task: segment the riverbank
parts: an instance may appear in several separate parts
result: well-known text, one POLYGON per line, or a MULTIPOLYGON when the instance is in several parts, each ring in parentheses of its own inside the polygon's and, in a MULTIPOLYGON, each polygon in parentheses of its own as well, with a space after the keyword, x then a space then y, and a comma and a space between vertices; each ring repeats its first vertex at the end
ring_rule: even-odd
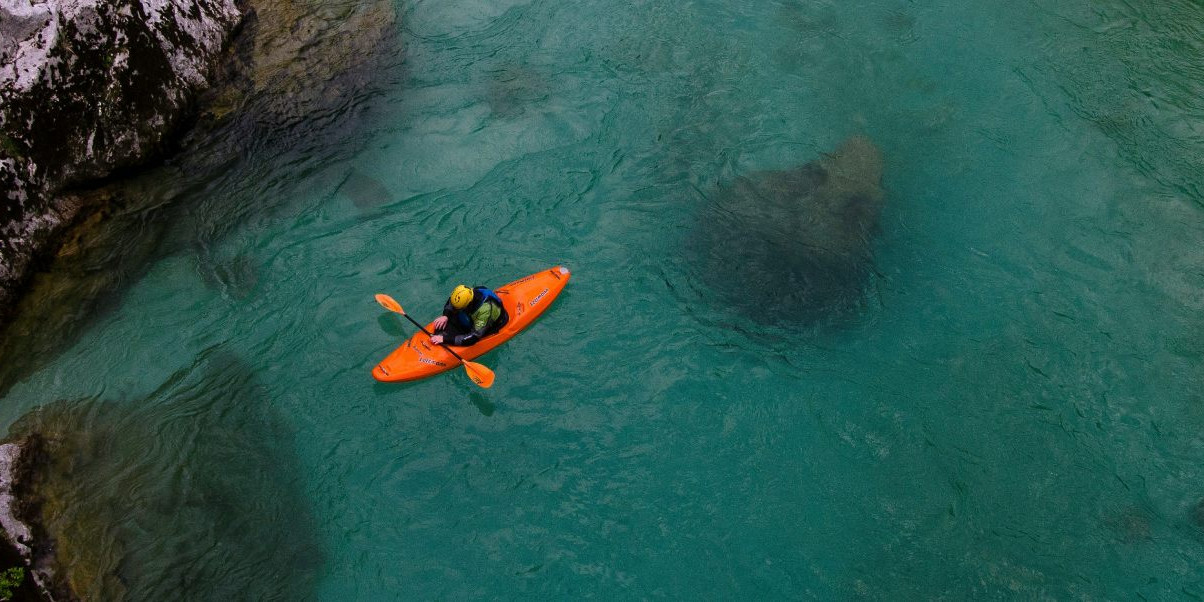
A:
MULTIPOLYGON (((19 109, 29 111, 34 122, 77 119, 37 112, 36 105, 11 106, 5 117, 7 140, 19 139, 18 152, 2 156, 9 189, 23 202, 5 205, 4 269, 0 292, 0 391, 5 391, 39 366, 54 348, 68 343, 109 308, 154 258, 181 252, 205 253, 204 249, 163 246, 164 234, 187 226, 191 193, 223 178, 234 158, 272 150, 273 145, 328 144, 331 129, 355 137, 354 113, 345 112, 344 105, 370 93, 399 61, 400 46, 392 3, 382 1, 319 9, 291 0, 261 0, 241 6, 237 21, 208 64, 195 65, 204 85, 160 91, 179 102, 169 115, 164 107, 141 122, 133 112, 122 116, 133 132, 145 134, 136 145, 128 138, 109 140, 109 146, 129 143, 128 156, 102 155, 98 137, 58 140, 68 152, 52 170, 37 162, 52 141, 36 137, 40 129, 15 130, 19 109), (324 119, 329 129, 314 128, 314 137, 289 136, 279 124, 313 119, 324 119), (13 180, 13 174, 36 173, 37 179, 13 180)), ((114 531, 115 526, 95 517, 79 520, 62 532, 62 517, 79 513, 88 496, 74 498, 68 493, 91 477, 85 473, 58 474, 53 505, 17 495, 15 507, 38 506, 29 525, 35 532, 53 524, 59 529, 51 543, 38 546, 48 558, 37 563, 65 567, 57 581, 56 599, 69 599, 86 591, 117 593, 122 570, 143 570, 147 567, 119 568, 132 562, 119 550, 107 551, 117 556, 96 556, 96 534, 114 531), (84 563, 55 557, 64 551, 95 560, 84 563)), ((47 27, 56 27, 58 45, 47 43, 48 52, 102 53, 117 60, 123 47, 80 50, 67 44, 64 31, 84 29, 66 19, 80 13, 61 8, 47 27)), ((162 80, 106 81, 96 74, 88 84, 133 92, 165 85, 162 80)), ((34 469, 43 470, 63 461, 63 453, 87 459, 90 448, 51 446, 34 469)), ((101 105, 95 114, 122 114, 119 98, 73 90, 70 97, 90 97, 101 105)), ((109 24, 118 6, 91 7, 90 25, 109 24)), ((218 258, 214 271, 220 281, 247 279, 218 258)), ((70 416, 79 403, 63 401, 61 415, 70 416)), ((82 101, 57 110, 90 111, 82 101)), ((125 445, 126 435, 113 435, 113 445, 125 445)), ((122 33, 103 37, 120 46, 122 33)), ((106 75, 131 74, 111 66, 106 75)))
POLYGON ((0 188, 6 192, 0 206, 0 326, 33 270, 49 257, 67 229, 96 207, 71 191, 93 189, 168 154, 193 114, 198 96, 211 87, 228 44, 244 17, 234 0, 147 2, 136 0, 101 2, 94 0, 5 0, 0 6, 0 128, 0 188))
MULTIPOLYGON (((223 274, 225 259, 209 257, 201 239, 221 232, 205 232, 193 246, 163 245, 164 234, 187 223, 190 196, 229 177, 231 164, 249 155, 278 153, 283 148, 302 146, 339 148, 347 142, 359 144, 357 129, 374 106, 364 101, 390 82, 400 64, 401 48, 393 5, 386 0, 314 8, 293 0, 259 0, 246 7, 246 16, 213 73, 214 85, 199 96, 187 130, 172 144, 173 154, 139 170, 129 170, 85 189, 63 190, 52 199, 51 218, 29 217, 28 226, 42 233, 41 239, 19 238, 10 248, 26 244, 28 252, 12 264, 11 275, 24 265, 24 279, 12 277, 0 284, 0 393, 34 369, 49 349, 65 344, 119 298, 124 287, 138 278, 151 259, 179 253, 195 253, 223 274), (293 132, 291 124, 305 124, 306 133, 293 132)), ((229 198, 228 214, 271 208, 261 199, 229 198)))

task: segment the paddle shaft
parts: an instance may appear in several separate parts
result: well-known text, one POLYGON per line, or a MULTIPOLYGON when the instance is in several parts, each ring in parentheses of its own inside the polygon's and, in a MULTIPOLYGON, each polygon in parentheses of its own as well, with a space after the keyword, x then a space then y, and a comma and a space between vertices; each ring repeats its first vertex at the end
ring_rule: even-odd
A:
MULTIPOLYGON (((420 324, 407 314, 401 313, 404 317, 420 329, 421 331, 429 336, 432 336, 430 332, 426 330, 426 328, 420 324)), ((441 346, 451 353, 451 354, 462 362, 462 363, 467 361, 463 358, 444 343, 440 343, 441 346)))

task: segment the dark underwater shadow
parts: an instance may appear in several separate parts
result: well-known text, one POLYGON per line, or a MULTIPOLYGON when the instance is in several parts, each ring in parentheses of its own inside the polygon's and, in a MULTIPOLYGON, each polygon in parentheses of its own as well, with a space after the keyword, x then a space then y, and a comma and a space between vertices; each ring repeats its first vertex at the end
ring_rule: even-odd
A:
POLYGON ((866 280, 873 271, 871 242, 883 204, 881 152, 866 138, 859 136, 848 139, 834 153, 792 169, 754 172, 715 189, 698 214, 686 245, 686 257, 716 304, 729 307, 757 323, 795 328, 843 321, 864 305, 866 280))
POLYGON ((469 394, 469 400, 476 409, 484 416, 489 417, 493 415, 496 410, 496 405, 478 391, 475 391, 469 394))
POLYGON ((392 194, 385 185, 375 178, 353 168, 339 187, 339 194, 353 203, 356 208, 362 211, 370 210, 391 202, 392 194))
POLYGON ((515 64, 511 64, 490 72, 487 86, 486 99, 493 115, 500 119, 508 119, 522 116, 528 108, 548 98, 550 91, 550 84, 543 74, 530 68, 515 64))
POLYGON ((214 254, 199 249, 196 257, 198 275, 207 287, 220 293, 223 297, 239 300, 247 299, 251 296, 260 280, 260 272, 255 257, 245 254, 240 254, 229 257, 214 257, 214 254))
POLYGON ((412 335, 402 326, 395 314, 388 312, 378 316, 378 324, 382 331, 398 339, 397 345, 401 344, 412 335))

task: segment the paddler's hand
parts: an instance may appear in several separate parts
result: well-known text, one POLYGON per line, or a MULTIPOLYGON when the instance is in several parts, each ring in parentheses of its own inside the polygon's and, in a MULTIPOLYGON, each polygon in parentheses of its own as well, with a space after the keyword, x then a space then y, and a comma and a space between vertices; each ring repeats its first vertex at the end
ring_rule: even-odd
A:
POLYGON ((430 337, 430 342, 433 344, 438 345, 442 343, 445 338, 441 335, 434 335, 430 337))
POLYGON ((445 316, 439 316, 433 323, 433 329, 437 331, 443 329, 446 325, 449 319, 445 316))

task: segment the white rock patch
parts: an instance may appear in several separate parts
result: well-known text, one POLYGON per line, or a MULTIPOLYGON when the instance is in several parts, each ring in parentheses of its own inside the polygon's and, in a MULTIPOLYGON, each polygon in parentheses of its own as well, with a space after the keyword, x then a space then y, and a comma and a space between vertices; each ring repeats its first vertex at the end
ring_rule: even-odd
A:
POLYGON ((0 527, 3 527, 6 536, 13 545, 26 559, 30 558, 31 551, 26 542, 31 541, 32 535, 28 526, 15 517, 15 499, 12 489, 14 481, 14 469, 21 452, 20 446, 15 443, 0 444, 0 527))

